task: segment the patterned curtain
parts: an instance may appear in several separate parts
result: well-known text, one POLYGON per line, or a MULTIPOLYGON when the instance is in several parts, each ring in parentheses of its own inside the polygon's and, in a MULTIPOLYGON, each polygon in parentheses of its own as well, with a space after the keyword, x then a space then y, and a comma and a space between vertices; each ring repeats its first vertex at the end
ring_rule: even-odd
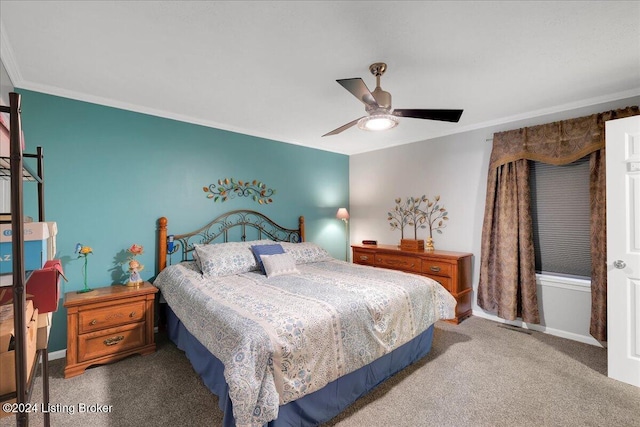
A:
POLYGON ((487 192, 481 249, 480 282, 478 293, 478 305, 504 319, 515 320, 518 316, 528 323, 539 323, 535 270, 535 261, 530 210, 529 164, 525 158, 498 166, 488 177, 487 192))
POLYGON ((590 237, 592 266, 591 271, 591 309, 590 334, 599 341, 607 341, 607 281, 606 222, 606 189, 605 148, 590 153, 590 237))
POLYGON ((527 166, 526 190, 522 188, 524 178, 519 174, 505 172, 505 165, 513 165, 511 169, 526 169, 521 164, 530 160, 559 165, 570 163, 590 154, 590 169, 592 284, 592 307, 590 333, 598 340, 606 341, 606 204, 605 167, 605 121, 640 114, 638 106, 588 116, 494 134, 488 179, 485 215, 483 226, 478 294, 478 305, 488 311, 508 320, 515 320, 514 313, 526 322, 539 324, 535 279, 530 211, 530 197, 527 166), (502 200, 504 196, 514 199, 513 190, 505 191, 505 180, 512 180, 511 188, 517 188, 517 203, 512 200, 502 200), (515 205, 516 209, 507 212, 506 207, 515 205), (518 227, 515 231, 508 227, 518 227))

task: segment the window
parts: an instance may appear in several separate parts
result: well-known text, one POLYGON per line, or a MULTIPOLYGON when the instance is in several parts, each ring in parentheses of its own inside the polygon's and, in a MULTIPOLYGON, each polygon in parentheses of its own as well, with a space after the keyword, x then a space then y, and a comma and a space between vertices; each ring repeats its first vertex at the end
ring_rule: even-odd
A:
POLYGON ((568 165, 557 166, 536 162, 531 162, 530 174, 531 204, 536 264, 536 272, 591 279, 590 232, 589 158, 587 156, 568 165))

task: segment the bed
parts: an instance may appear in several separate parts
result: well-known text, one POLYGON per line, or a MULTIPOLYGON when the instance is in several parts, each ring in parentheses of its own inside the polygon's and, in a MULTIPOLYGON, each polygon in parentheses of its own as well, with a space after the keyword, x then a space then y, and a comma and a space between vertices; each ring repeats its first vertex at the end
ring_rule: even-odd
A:
POLYGON ((426 277, 390 270, 352 264, 333 258, 320 246, 304 241, 304 218, 300 217, 297 228, 284 228, 258 212, 241 210, 224 214, 195 231, 178 235, 168 234, 166 217, 158 220, 158 275, 154 281, 167 305, 167 329, 170 339, 184 352, 207 387, 218 396, 224 426, 312 426, 328 421, 378 384, 428 353, 433 335, 433 324, 440 319, 452 318, 455 313, 455 300, 440 284, 426 277))

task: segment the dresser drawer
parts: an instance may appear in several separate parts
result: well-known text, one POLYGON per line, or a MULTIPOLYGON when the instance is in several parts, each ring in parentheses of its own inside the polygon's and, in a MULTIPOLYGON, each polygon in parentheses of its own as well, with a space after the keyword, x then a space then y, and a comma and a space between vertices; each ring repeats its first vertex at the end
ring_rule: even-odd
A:
POLYGON ((421 272, 428 275, 435 275, 439 276, 452 277, 452 267, 450 263, 442 262, 434 260, 428 260, 422 259, 422 268, 421 272))
POLYGON ((378 267, 383 267, 419 273, 421 272, 421 266, 420 259, 415 257, 405 256, 401 255, 381 254, 375 254, 375 265, 378 267))
POLYGON ((438 282, 446 289, 451 293, 453 290, 452 283, 452 279, 447 277, 438 276, 432 275, 425 275, 428 277, 438 282))
POLYGON ((145 322, 128 325, 96 332, 93 332, 79 336, 78 347, 78 361, 81 362, 104 356, 112 355, 125 350, 138 347, 145 345, 145 322))
POLYGON ((353 262, 357 264, 367 265, 374 266, 375 264, 375 256, 373 253, 361 251, 354 251, 353 258, 353 262))
POLYGON ((145 314, 145 301, 134 302, 97 308, 79 312, 78 318, 79 326, 79 333, 85 333, 126 324, 143 321, 145 314))

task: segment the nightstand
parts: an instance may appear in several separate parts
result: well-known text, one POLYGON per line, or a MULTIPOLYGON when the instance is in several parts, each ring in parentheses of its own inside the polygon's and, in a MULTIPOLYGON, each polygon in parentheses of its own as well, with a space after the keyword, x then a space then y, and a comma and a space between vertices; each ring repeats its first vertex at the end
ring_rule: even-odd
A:
POLYGON ((158 289, 145 281, 142 285, 135 287, 116 285, 94 289, 92 292, 85 293, 69 292, 65 294, 64 305, 67 310, 67 339, 66 362, 64 377, 68 378, 82 374, 90 365, 109 363, 134 354, 146 355, 155 352, 154 329, 154 299, 158 289))

